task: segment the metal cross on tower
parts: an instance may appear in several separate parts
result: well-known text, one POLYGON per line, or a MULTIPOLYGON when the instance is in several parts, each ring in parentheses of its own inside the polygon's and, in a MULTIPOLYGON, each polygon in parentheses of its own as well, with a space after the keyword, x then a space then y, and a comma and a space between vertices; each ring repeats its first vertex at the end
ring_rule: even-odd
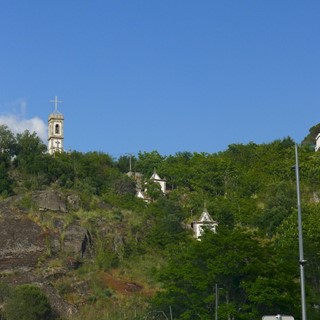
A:
POLYGON ((50 100, 50 102, 54 103, 55 111, 56 114, 58 111, 58 104, 63 102, 61 101, 59 101, 57 96, 55 96, 54 100, 50 100))

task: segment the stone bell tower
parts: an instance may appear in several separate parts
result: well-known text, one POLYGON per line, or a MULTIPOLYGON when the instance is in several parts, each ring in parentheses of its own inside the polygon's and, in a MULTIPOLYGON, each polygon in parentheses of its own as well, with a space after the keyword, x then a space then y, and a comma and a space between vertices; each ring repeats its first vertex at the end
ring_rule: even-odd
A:
POLYGON ((63 146, 64 136, 64 118, 63 114, 58 111, 58 103, 62 103, 58 99, 56 95, 54 99, 49 102, 53 102, 55 108, 54 112, 49 115, 48 122, 48 153, 52 155, 56 152, 63 152, 64 148, 63 146))

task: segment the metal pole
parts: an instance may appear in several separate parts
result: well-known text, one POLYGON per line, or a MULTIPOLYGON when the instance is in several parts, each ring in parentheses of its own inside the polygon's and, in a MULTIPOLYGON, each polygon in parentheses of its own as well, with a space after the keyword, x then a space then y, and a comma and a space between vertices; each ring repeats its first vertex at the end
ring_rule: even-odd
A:
POLYGON ((215 320, 218 320, 218 285, 216 282, 215 287, 215 320))
POLYGON ((301 293, 302 315, 302 320, 307 320, 306 311, 305 290, 304 266, 306 262, 304 259, 303 246, 302 222, 301 211, 300 190, 299 166, 298 157, 298 146, 296 143, 295 148, 295 154, 296 162, 295 171, 296 175, 297 195, 298 217, 298 222, 299 244, 299 259, 300 271, 301 293))

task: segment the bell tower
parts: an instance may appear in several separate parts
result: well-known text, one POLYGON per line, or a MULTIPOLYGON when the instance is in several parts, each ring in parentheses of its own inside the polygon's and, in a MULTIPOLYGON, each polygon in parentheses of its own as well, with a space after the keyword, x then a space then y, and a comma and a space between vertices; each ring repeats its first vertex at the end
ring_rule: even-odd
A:
POLYGON ((64 131, 64 118, 63 114, 58 111, 58 103, 59 103, 63 102, 58 100, 57 96, 55 96, 54 100, 49 101, 53 103, 54 103, 54 112, 49 115, 48 122, 48 153, 52 155, 56 152, 63 152, 64 148, 63 149, 64 131))

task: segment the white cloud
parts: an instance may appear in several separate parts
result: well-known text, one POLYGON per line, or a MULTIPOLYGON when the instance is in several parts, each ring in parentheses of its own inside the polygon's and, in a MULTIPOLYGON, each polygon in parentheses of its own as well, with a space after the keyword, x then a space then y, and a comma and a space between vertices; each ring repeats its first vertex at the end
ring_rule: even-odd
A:
POLYGON ((5 125, 14 133, 21 133, 27 130, 31 133, 36 132, 39 137, 44 141, 46 140, 47 134, 47 127, 43 120, 37 117, 35 117, 31 119, 24 119, 19 116, 15 115, 0 115, 0 125, 5 125))
POLYGON ((25 116, 27 109, 27 99, 23 98, 21 98, 8 102, 4 103, 4 108, 10 110, 9 113, 10 114, 19 115, 23 117, 25 117, 25 116))
POLYGON ((45 143, 47 136, 47 126, 45 122, 41 119, 37 117, 34 117, 30 119, 26 119, 25 115, 27 107, 27 103, 25 99, 18 99, 10 104, 12 109, 14 109, 13 113, 5 114, 0 114, 0 125, 5 125, 14 133, 21 133, 27 130, 31 133, 35 132, 45 143), (18 114, 16 111, 18 108, 18 114))

